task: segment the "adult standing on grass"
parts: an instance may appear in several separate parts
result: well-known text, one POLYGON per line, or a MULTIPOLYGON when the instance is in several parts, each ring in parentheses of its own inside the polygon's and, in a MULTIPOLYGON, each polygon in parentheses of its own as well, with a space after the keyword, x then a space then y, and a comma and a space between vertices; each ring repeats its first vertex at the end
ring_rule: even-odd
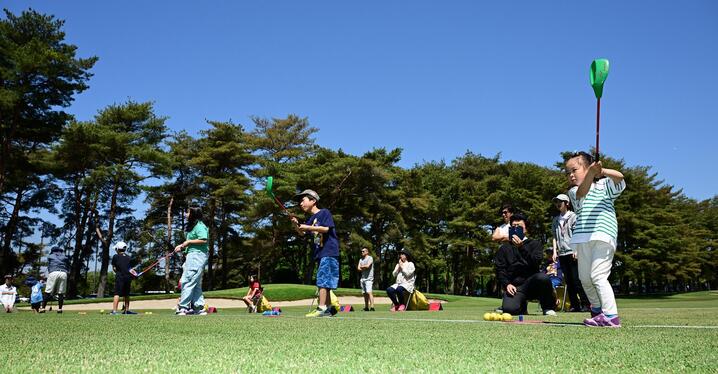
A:
POLYGON ((409 295, 414 291, 416 274, 415 276, 415 267, 410 252, 404 249, 400 251, 399 260, 392 273, 397 278, 394 284, 387 288, 386 292, 393 304, 390 311, 406 311, 406 305, 404 304, 405 294, 409 295))
POLYGON ((527 218, 521 213, 512 214, 511 221, 512 228, 511 243, 503 243, 497 253, 495 259, 498 280, 504 291, 501 310, 506 313, 515 314, 526 314, 528 300, 538 298, 544 315, 556 316, 554 291, 549 276, 541 272, 540 269, 544 254, 541 241, 528 237, 527 218))
POLYGON ((4 279, 4 283, 0 287, 0 303, 2 303, 4 311, 7 313, 13 312, 14 308, 15 301, 17 297, 17 289, 12 283, 13 279, 13 275, 5 275, 4 279))
POLYGON ((618 230, 614 202, 626 188, 623 174, 617 170, 602 168, 601 162, 593 162, 592 156, 584 152, 574 153, 567 161, 566 165, 569 181, 573 186, 567 194, 577 211, 577 223, 570 243, 578 255, 578 271, 581 282, 591 304, 591 318, 585 319, 584 324, 591 327, 621 327, 615 298, 612 287, 608 279, 612 266, 613 258, 616 250, 618 230))
POLYGON ((357 269, 361 273, 360 284, 364 299, 365 304, 364 311, 374 311, 373 285, 374 277, 373 259, 369 252, 368 248, 362 248, 361 253, 362 258, 359 261, 357 269))
POLYGON ((336 313, 331 305, 330 290, 338 288, 339 272, 339 243, 332 215, 328 209, 320 209, 317 205, 320 196, 310 188, 295 196, 300 200, 300 207, 306 213, 311 214, 305 224, 299 224, 297 217, 290 217, 296 226, 297 233, 302 236, 309 232, 310 236, 313 249, 314 260, 319 262, 316 279, 319 295, 319 302, 316 310, 307 314, 306 317, 320 317, 331 316, 336 313))
POLYGON ((558 261, 563 274, 571 307, 570 312, 588 311, 589 307, 588 297, 584 291, 580 281, 576 256, 576 252, 570 246, 571 239, 576 223, 577 216, 569 207, 570 202, 569 197, 565 194, 559 194, 553 199, 553 203, 559 211, 559 215, 554 217, 552 223, 552 246, 553 250, 552 257, 553 261, 558 261))
POLYGON ((58 308, 57 313, 61 314, 64 301, 64 296, 66 291, 68 274, 70 267, 70 263, 69 258, 65 255, 63 250, 59 247, 53 247, 50 254, 48 256, 48 261, 47 272, 48 270, 47 282, 45 290, 45 296, 43 299, 41 312, 44 312, 48 300, 55 295, 58 302, 58 308))
POLYGON ((130 310, 130 298, 131 282, 133 278, 137 276, 135 270, 131 268, 131 258, 126 254, 127 244, 121 240, 115 246, 115 251, 117 252, 113 257, 111 261, 115 275, 115 293, 113 301, 113 309, 110 315, 117 315, 118 306, 120 297, 124 297, 124 310, 121 314, 138 314, 130 310))
POLYGON ((186 236, 186 240, 175 248, 175 252, 185 251, 185 261, 183 265, 183 272, 180 280, 181 288, 181 294, 176 315, 189 315, 193 314, 206 315, 204 308, 204 299, 202 291, 202 278, 204 270, 208 260, 208 228, 202 221, 203 216, 200 207, 193 206, 189 208, 185 214, 187 223, 186 228, 187 232, 186 236))
POLYGON ((508 204, 504 204, 500 210, 500 214, 504 222, 504 223, 495 229, 492 235, 492 240, 500 243, 505 242, 509 242, 509 233, 510 219, 514 212, 512 205, 508 204))

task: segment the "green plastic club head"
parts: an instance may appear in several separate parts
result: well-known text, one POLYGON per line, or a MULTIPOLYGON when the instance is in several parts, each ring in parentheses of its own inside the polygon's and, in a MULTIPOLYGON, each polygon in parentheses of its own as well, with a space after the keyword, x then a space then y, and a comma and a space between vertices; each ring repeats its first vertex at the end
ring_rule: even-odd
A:
POLYGON ((273 178, 272 176, 268 176, 266 180, 266 184, 265 189, 268 194, 268 195, 273 196, 273 190, 272 192, 273 184, 273 178))
POLYGON ((596 98, 601 98, 603 90, 603 86, 606 79, 608 75, 609 69, 609 61, 606 59, 597 59, 592 62, 590 72, 590 83, 594 91, 596 98))

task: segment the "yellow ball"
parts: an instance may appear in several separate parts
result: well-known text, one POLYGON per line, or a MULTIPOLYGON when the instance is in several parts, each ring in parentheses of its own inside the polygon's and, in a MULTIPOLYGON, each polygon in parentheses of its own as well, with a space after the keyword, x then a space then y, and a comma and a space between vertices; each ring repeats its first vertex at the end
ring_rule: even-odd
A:
POLYGON ((490 315, 493 314, 488 312, 483 315, 483 319, 486 321, 490 321, 492 316, 490 315))
POLYGON ((495 313, 491 313, 491 319, 492 321, 496 321, 500 320, 500 318, 499 314, 495 313))
POLYGON ((503 313, 502 316, 503 321, 511 321, 512 319, 512 315, 508 313, 503 313))
POLYGON ((105 310, 103 309, 101 310, 100 311, 101 314, 105 314, 105 310))

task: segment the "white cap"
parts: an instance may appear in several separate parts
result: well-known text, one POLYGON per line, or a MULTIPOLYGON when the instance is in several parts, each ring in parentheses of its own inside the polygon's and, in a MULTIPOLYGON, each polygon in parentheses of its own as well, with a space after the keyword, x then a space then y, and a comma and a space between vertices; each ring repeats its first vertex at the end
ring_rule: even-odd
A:
POLYGON ((119 241, 119 242, 115 244, 114 249, 117 251, 121 250, 123 251, 127 248, 127 244, 125 242, 121 241, 119 241))

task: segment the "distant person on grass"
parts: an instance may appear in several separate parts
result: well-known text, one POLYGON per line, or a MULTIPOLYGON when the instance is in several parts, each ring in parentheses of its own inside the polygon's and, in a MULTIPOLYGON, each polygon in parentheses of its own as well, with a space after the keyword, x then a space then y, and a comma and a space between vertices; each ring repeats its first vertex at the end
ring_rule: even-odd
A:
POLYGON ((208 229, 202 220, 203 216, 200 207, 193 206, 188 209, 185 215, 187 221, 186 228, 187 232, 185 241, 181 244, 175 247, 175 252, 185 251, 185 261, 183 265, 183 272, 180 280, 181 288, 181 294, 176 314, 179 315, 206 315, 207 313, 204 309, 205 302, 202 291, 202 278, 204 270, 208 260, 208 229))
POLYGON ((27 279, 25 283, 31 287, 31 298, 30 296, 31 309, 36 313, 40 313, 43 299, 43 292, 45 285, 45 277, 41 275, 37 281, 32 277, 27 279))
POLYGON ((57 313, 62 313, 64 298, 67 286, 68 273, 70 269, 70 263, 69 258, 65 255, 63 250, 59 247, 53 247, 50 254, 48 256, 48 264, 47 269, 48 273, 45 294, 43 298, 41 312, 44 312, 47 303, 53 296, 56 296, 58 303, 58 308, 57 313))
POLYGON ((246 305, 249 313, 252 313, 256 312, 255 298, 262 291, 260 290, 261 286, 257 276, 251 274, 248 278, 248 291, 246 295, 242 299, 246 305))
POLYGON ((4 279, 4 283, 0 287, 0 302, 3 306, 3 310, 7 313, 10 313, 14 311, 14 306, 17 296, 17 288, 13 284, 13 275, 5 275, 4 279))
POLYGON ((510 224, 510 219, 514 212, 512 205, 506 204, 501 207, 500 214, 504 222, 504 223, 495 229, 492 235, 492 240, 500 243, 509 241, 509 237, 508 233, 510 224))
POLYGON ((593 162, 593 157, 586 152, 579 152, 572 155, 566 162, 566 167, 569 181, 573 187, 568 191, 568 195, 578 215, 570 245, 578 254, 578 271, 581 282, 591 304, 591 318, 585 319, 584 324, 591 327, 621 327, 615 298, 612 287, 608 279, 611 271, 613 258, 616 250, 618 229, 614 202, 626 188, 623 174, 616 170, 603 168, 601 162, 593 162))
POLYGON ((320 197, 315 191, 308 189, 295 196, 300 200, 300 207, 306 213, 311 214, 305 224, 300 224, 296 217, 290 217, 296 226, 297 233, 302 236, 309 233, 313 249, 313 259, 319 262, 316 278, 319 296, 319 302, 316 310, 307 314, 306 317, 322 317, 331 316, 337 312, 331 305, 330 290, 338 288, 339 272, 339 243, 332 215, 328 209, 320 209, 317 205, 320 197))
POLYGON ((114 247, 117 253, 113 256, 111 262, 115 275, 115 292, 113 302, 113 309, 110 315, 115 315, 119 314, 117 311, 120 297, 124 297, 124 310, 121 314, 128 314, 133 315, 138 313, 130 311, 130 300, 131 280, 138 275, 135 270, 131 268, 131 258, 126 254, 127 244, 121 240, 114 247))
POLYGON ((405 311, 406 309, 405 298, 414 291, 416 275, 415 274, 415 266, 412 260, 411 253, 407 250, 401 250, 399 256, 399 260, 392 273, 396 278, 396 282, 385 290, 388 296, 391 300, 393 305, 389 311, 405 311))
POLYGON ((549 276, 539 271, 543 260, 543 249, 540 241, 529 237, 527 217, 520 213, 512 214, 511 221, 512 229, 511 242, 503 243, 496 254, 495 261, 497 272, 497 277, 504 291, 501 310, 506 313, 515 314, 526 314, 528 300, 538 298, 544 315, 555 316, 555 300, 554 291, 549 276))
POLYGON ((589 308, 589 303, 588 298, 582 287, 578 271, 577 253, 573 249, 570 244, 576 222, 577 215, 570 208, 570 202, 569 197, 565 194, 559 194, 553 200, 555 207, 559 210, 559 214, 553 218, 552 225, 552 246, 553 250, 552 257, 554 261, 558 261, 563 274, 566 285, 566 290, 571 306, 569 312, 586 312, 589 308))
POLYGON ((374 311, 373 285, 374 277, 373 259, 369 252, 368 248, 362 248, 361 253, 362 258, 359 261, 357 269, 361 274, 360 280, 360 284, 365 304, 364 311, 374 311))

